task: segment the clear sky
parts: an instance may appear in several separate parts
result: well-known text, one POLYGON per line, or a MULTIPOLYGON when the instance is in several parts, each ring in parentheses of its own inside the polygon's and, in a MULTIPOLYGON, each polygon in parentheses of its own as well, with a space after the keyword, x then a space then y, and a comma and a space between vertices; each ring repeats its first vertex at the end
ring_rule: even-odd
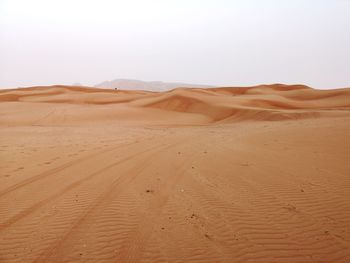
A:
POLYGON ((350 87, 350 0, 169 0, 0 0, 0 88, 23 86, 81 83, 85 85, 93 85, 103 81, 118 78, 128 78, 146 80, 174 81, 225 86, 243 86, 266 83, 302 83, 318 88, 329 88, 350 87))

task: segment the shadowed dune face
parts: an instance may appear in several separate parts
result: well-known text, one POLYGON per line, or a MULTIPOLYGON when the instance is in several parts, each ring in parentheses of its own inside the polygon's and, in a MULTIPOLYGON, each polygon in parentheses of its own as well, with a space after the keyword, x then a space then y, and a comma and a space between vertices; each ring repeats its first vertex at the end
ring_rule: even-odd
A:
MULTIPOLYGON (((0 91, 0 99, 3 112, 1 119, 3 124, 9 123, 4 114, 12 107, 17 107, 16 113, 26 116, 26 111, 31 109, 42 112, 42 116, 36 124, 50 124, 60 125, 60 119, 54 118, 57 114, 53 110, 65 112, 64 124, 79 122, 90 122, 105 120, 133 123, 137 123, 141 120, 167 125, 178 124, 207 124, 219 122, 228 122, 259 120, 269 121, 320 117, 345 116, 349 115, 350 103, 350 89, 328 90, 315 90, 303 85, 289 85, 276 84, 242 88, 188 88, 180 88, 165 92, 109 90, 85 87, 63 86, 37 87, 0 91), (20 109, 26 109, 23 113, 20 109)), ((28 119, 24 118, 24 122, 28 124, 28 119)), ((16 124, 21 123, 18 117, 16 124)))
POLYGON ((312 262, 350 262, 350 181, 349 177, 350 165, 350 89, 319 91, 303 86, 267 85, 247 88, 177 89, 161 93, 142 91, 120 91, 81 87, 55 86, 0 91, 0 263, 45 262, 198 262, 312 262))

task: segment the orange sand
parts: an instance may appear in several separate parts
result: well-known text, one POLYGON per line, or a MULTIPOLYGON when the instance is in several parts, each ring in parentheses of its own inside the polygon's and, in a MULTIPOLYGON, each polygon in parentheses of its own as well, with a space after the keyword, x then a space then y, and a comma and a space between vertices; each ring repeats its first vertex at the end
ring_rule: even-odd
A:
POLYGON ((302 86, 271 85, 246 88, 178 89, 162 93, 139 91, 118 91, 66 86, 40 87, 0 91, 0 262, 333 262, 350 262, 350 89, 321 91, 302 86))

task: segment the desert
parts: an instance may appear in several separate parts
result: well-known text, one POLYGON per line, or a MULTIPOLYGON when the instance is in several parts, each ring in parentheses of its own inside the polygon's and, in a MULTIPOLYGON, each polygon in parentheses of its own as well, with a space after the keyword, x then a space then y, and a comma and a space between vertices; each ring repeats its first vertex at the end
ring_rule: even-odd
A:
POLYGON ((43 86, 0 90, 0 262, 345 262, 350 262, 350 89, 318 90, 302 85, 288 85, 276 84, 247 87, 197 88, 177 88, 169 91, 157 92, 138 90, 116 90, 76 86, 43 86))

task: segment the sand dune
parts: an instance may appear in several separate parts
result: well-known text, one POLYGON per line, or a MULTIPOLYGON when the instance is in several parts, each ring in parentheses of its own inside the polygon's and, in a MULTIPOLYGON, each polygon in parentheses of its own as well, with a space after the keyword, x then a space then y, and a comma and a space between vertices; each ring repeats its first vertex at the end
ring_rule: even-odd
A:
POLYGON ((350 161, 350 89, 320 91, 301 85, 288 86, 277 84, 245 88, 177 89, 162 93, 142 91, 118 91, 84 87, 60 86, 26 88, 0 91, 0 262, 350 262, 350 161))
MULTIPOLYGON (((72 124, 76 121, 99 121, 95 118, 101 115, 102 120, 110 119, 117 121, 126 121, 130 123, 138 123, 141 115, 144 120, 151 121, 158 118, 163 119, 169 115, 178 117, 171 118, 163 124, 181 124, 188 123, 189 116, 195 124, 206 124, 219 122, 229 122, 253 120, 274 120, 297 119, 320 117, 348 116, 350 105, 350 89, 332 90, 316 90, 300 85, 289 86, 279 84, 275 85, 267 85, 245 88, 186 89, 182 88, 160 93, 141 91, 118 91, 93 88, 63 86, 41 87, 0 91, 0 101, 18 103, 22 105, 27 102, 29 107, 34 107, 36 111, 42 106, 43 120, 49 125, 50 119, 54 120, 52 107, 59 111, 65 110, 66 121, 72 124), (37 103, 50 103, 53 107, 42 104, 37 103), (89 107, 92 105, 105 105, 100 107, 89 107), (67 111, 66 107, 74 109, 67 111), (35 103, 35 105, 30 106, 29 103, 35 103), (119 112, 124 113, 120 117, 119 112)), ((5 125, 7 120, 2 120, 5 125)), ((6 104, 1 106, 6 108, 6 104)), ((55 125, 59 125, 58 121, 55 125)))

